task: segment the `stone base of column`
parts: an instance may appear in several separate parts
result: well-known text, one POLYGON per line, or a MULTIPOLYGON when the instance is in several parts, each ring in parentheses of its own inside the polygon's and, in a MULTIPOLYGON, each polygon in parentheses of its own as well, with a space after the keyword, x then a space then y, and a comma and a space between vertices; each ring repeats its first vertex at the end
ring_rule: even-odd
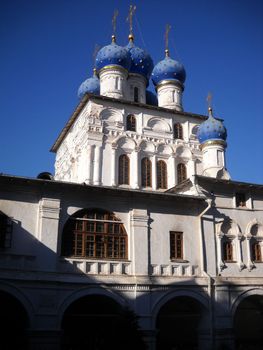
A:
POLYGON ((60 350, 61 340, 61 331, 41 330, 38 330, 34 331, 28 331, 29 347, 30 350, 60 350))
POLYGON ((147 350, 155 350, 156 348, 156 331, 152 330, 141 330, 142 337, 147 347, 147 350))
POLYGON ((233 331, 232 329, 227 328, 225 329, 216 329, 215 334, 215 344, 214 349, 217 350, 235 350, 235 343, 233 331))

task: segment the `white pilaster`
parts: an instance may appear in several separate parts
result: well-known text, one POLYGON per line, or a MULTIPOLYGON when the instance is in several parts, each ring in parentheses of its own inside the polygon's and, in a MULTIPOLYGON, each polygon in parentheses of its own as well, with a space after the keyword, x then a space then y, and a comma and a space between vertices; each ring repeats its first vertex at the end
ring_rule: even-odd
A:
POLYGON ((195 160, 194 159, 190 159, 188 162, 187 171, 187 178, 188 178, 196 174, 195 160))
POLYGON ((93 178, 93 184, 96 185, 100 185, 101 183, 101 147, 100 145, 96 145, 95 147, 94 154, 94 161, 93 178))
POLYGON ((132 182, 133 180, 132 186, 134 189, 138 189, 139 187, 138 182, 139 178, 138 169, 138 156, 139 150, 137 149, 135 149, 132 154, 132 159, 131 174, 132 178, 131 176, 132 182))
POLYGON ((111 159, 111 185, 115 187, 116 185, 116 146, 112 146, 111 159))
POLYGON ((169 188, 175 187, 176 183, 176 172, 175 161, 175 157, 176 156, 172 155, 169 160, 168 177, 169 180, 168 187, 169 188))
POLYGON ((154 154, 152 158, 152 189, 155 190, 157 189, 157 176, 156 163, 157 163, 156 159, 156 155, 154 154))

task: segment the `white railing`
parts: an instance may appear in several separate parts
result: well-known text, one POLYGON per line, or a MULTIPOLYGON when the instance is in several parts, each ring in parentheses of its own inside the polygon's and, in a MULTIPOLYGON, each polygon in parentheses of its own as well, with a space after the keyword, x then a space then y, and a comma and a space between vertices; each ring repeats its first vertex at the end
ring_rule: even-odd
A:
POLYGON ((65 258, 60 261, 61 272, 67 272, 84 273, 90 275, 131 275, 131 262, 121 261, 113 261, 85 260, 74 258, 65 258))

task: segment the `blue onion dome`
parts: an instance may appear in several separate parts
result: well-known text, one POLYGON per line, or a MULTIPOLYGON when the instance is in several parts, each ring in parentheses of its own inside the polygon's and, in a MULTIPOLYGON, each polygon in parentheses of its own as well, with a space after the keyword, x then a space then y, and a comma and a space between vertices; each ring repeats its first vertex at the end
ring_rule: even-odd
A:
POLYGON ((100 49, 98 53, 97 54, 95 62, 95 66, 98 73, 102 68, 106 68, 108 66, 118 66, 123 68, 127 70, 129 70, 129 69, 131 65, 131 59, 127 49, 116 44, 116 39, 114 35, 112 35, 112 43, 100 49))
POLYGON ((157 85, 164 80, 173 81, 178 81, 183 84, 185 81, 186 77, 186 73, 183 65, 179 62, 169 57, 169 51, 170 50, 166 49, 165 52, 166 55, 164 59, 155 65, 155 66, 152 73, 152 80, 155 86, 157 85))
POLYGON ((209 108, 209 115, 208 119, 199 126, 197 134, 199 141, 202 144, 208 141, 225 141, 227 137, 227 132, 222 122, 214 118, 212 112, 212 108, 209 108))
POLYGON ((158 100, 156 94, 155 94, 152 92, 148 90, 146 90, 146 104, 156 106, 158 106, 158 100))
POLYGON ((87 93, 98 95, 100 94, 100 82, 96 74, 96 69, 94 69, 94 73, 92 77, 85 80, 80 86, 78 90, 78 97, 81 99, 87 93))
POLYGON ((153 62, 151 56, 144 50, 134 45, 134 38, 132 34, 130 34, 129 37, 129 42, 127 46, 127 48, 131 58, 131 65, 129 71, 130 73, 134 73, 139 74, 145 77, 148 81, 151 75, 153 68, 153 62))

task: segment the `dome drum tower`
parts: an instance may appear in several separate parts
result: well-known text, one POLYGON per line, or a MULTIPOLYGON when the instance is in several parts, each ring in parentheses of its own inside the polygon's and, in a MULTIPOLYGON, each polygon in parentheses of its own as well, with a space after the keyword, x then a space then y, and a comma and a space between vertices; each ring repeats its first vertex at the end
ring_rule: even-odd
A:
POLYGON ((223 124, 220 120, 214 118, 212 112, 212 108, 208 107, 209 115, 208 119, 199 126, 197 134, 200 144, 200 149, 202 150, 203 160, 203 173, 202 175, 216 178, 225 179, 230 179, 230 175, 226 169, 225 158, 225 150, 227 146, 226 140, 227 136, 227 132, 223 124))
POLYGON ((128 76, 128 72, 131 65, 131 59, 127 49, 116 44, 116 39, 115 35, 112 35, 112 43, 102 48, 98 53, 96 57, 96 68, 100 81, 100 94, 104 96, 120 99, 125 98, 126 88, 126 84, 128 76))
POLYGON ((156 65, 153 70, 152 74, 152 78, 153 82, 156 87, 158 98, 158 104, 159 106, 179 111, 183 111, 182 100, 182 95, 184 88, 184 83, 186 76, 185 70, 182 64, 170 58, 168 48, 165 51, 165 58, 156 65))

